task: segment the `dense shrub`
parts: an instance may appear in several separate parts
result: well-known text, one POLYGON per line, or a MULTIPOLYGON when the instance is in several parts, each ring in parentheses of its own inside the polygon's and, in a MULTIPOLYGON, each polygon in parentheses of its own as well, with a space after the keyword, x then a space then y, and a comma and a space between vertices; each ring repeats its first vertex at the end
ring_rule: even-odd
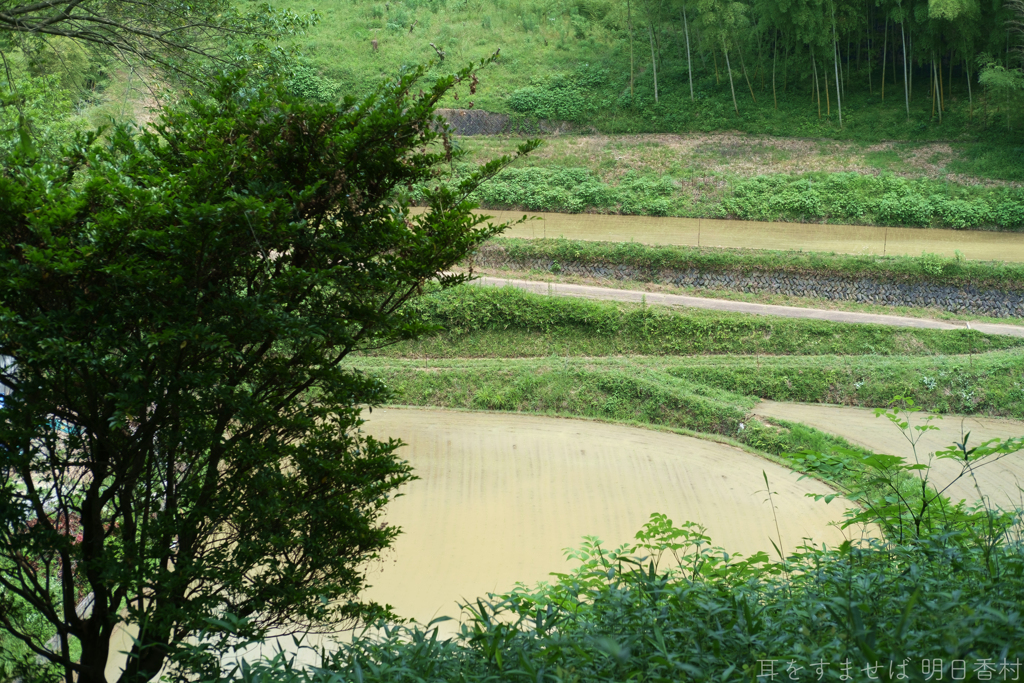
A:
MULTIPOLYGON (((594 97, 594 89, 608 80, 608 71, 585 65, 578 68, 571 74, 553 74, 545 78, 534 80, 530 86, 518 89, 509 95, 507 102, 511 111, 544 119, 551 119, 570 122, 584 125, 597 110, 598 105, 594 97)), ((573 29, 581 38, 586 32, 589 21, 585 16, 577 14, 574 18, 573 29)))
POLYGON ((953 512, 962 519, 902 543, 878 541, 844 543, 839 549, 804 546, 774 562, 763 552, 744 559, 715 547, 697 524, 677 524, 655 513, 631 544, 609 550, 593 537, 568 554, 579 567, 536 587, 520 585, 509 592, 465 605, 466 623, 457 639, 444 640, 418 626, 386 628, 382 637, 360 637, 327 655, 321 667, 304 669, 279 661, 237 669, 232 680, 325 683, 338 680, 375 681, 750 681, 773 680, 820 681, 914 680, 1014 680, 1024 653, 1024 549, 1014 517, 995 514, 968 515, 953 512))
MULTIPOLYGON (((692 196, 690 187, 683 191, 682 182, 668 175, 641 174, 630 170, 614 184, 606 182, 589 169, 569 167, 527 167, 504 170, 474 195, 484 208, 500 209, 511 208, 570 213, 590 212, 632 215, 661 215, 713 218, 731 217, 747 220, 778 221, 970 229, 1024 230, 1024 189, 1009 187, 963 186, 929 178, 909 179, 889 174, 876 176, 853 173, 810 173, 799 175, 772 174, 750 177, 716 175, 717 183, 724 186, 692 196)), ((469 172, 470 166, 456 168, 455 181, 469 172)))

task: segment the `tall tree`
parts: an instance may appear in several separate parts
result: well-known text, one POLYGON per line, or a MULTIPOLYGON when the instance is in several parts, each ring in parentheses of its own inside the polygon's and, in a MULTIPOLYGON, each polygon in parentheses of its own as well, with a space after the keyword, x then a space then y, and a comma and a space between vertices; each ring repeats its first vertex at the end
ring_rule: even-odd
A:
POLYGON ((39 158, 28 143, 0 171, 0 358, 0 383, 8 393, 0 416, 0 626, 58 669, 66 682, 103 682, 111 635, 124 619, 140 629, 121 681, 149 681, 212 616, 228 613, 247 618, 239 635, 258 635, 268 628, 330 627, 383 614, 379 606, 361 601, 362 565, 389 545, 399 531, 380 522, 385 504, 412 472, 396 455, 397 441, 379 442, 359 432, 360 410, 386 400, 388 388, 344 364, 348 354, 417 336, 427 328, 404 305, 428 286, 450 287, 467 279, 448 270, 499 229, 470 212, 469 193, 510 159, 493 161, 450 188, 438 183, 439 166, 457 156, 434 107, 458 82, 474 90, 477 76, 469 68, 417 91, 425 66, 407 71, 366 98, 333 105, 296 101, 282 86, 253 90, 226 79, 206 98, 189 100, 144 133, 123 126, 82 140, 57 158, 39 158), (54 647, 4 606, 12 598, 25 603, 57 633, 54 647), (410 215, 408 188, 422 183, 429 210, 410 215), (81 661, 71 658, 73 640, 81 644, 81 661))
POLYGON ((693 74, 691 56, 690 35, 689 26, 686 13, 686 7, 684 2, 681 8, 681 14, 683 21, 686 45, 687 63, 691 101, 695 99, 694 95, 693 74))
POLYGON ((739 113, 729 55, 729 50, 735 41, 735 37, 743 32, 749 25, 747 14, 748 6, 741 2, 726 0, 697 0, 696 7, 698 20, 700 24, 702 34, 707 36, 710 43, 721 47, 727 68, 735 113, 739 113))
POLYGON ((7 0, 0 4, 0 30, 14 46, 25 46, 55 38, 70 39, 102 50, 111 57, 133 63, 137 61, 161 67, 174 73, 196 75, 195 63, 211 63, 222 69, 227 58, 241 42, 278 40, 284 34, 306 27, 315 17, 302 18, 291 12, 272 9, 269 5, 261 5, 248 12, 240 12, 238 4, 225 0, 200 0, 184 3, 173 0, 7 0))

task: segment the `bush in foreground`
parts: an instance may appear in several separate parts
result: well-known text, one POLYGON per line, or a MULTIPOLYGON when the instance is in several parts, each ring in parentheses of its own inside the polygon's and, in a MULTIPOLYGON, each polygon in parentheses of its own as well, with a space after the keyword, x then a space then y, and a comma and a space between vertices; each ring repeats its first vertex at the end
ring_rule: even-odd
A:
POLYGON ((570 555, 580 561, 577 569, 537 588, 519 587, 505 595, 468 605, 460 637, 448 641, 421 627, 392 627, 374 637, 366 636, 326 654, 321 669, 290 666, 285 656, 226 674, 223 680, 323 683, 330 681, 752 681, 941 680, 989 680, 1017 680, 1024 655, 1024 546, 1007 516, 982 517, 992 522, 995 535, 952 529, 900 544, 872 540, 829 549, 801 547, 784 562, 772 562, 764 552, 742 559, 713 547, 696 524, 673 525, 666 517, 654 514, 633 545, 610 550, 591 537, 570 555))

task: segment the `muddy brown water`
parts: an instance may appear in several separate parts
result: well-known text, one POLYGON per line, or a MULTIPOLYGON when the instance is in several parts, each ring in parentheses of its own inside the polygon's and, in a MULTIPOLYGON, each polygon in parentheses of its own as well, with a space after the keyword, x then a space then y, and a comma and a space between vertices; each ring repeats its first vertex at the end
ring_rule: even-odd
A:
MULTIPOLYGON (((842 437, 851 443, 875 452, 901 456, 911 462, 915 462, 915 449, 896 426, 884 417, 876 417, 874 410, 855 407, 772 402, 767 400, 755 407, 754 414, 796 422, 842 437)), ((970 416, 946 415, 927 424, 938 427, 938 431, 912 432, 915 439, 921 436, 916 445, 916 463, 930 464, 929 479, 939 490, 954 481, 964 468, 956 461, 930 458, 931 454, 963 440, 962 435, 969 432, 968 449, 993 438, 1005 439, 1024 436, 1024 421, 970 416)), ((954 501, 963 500, 974 503, 982 499, 997 507, 1024 507, 1024 496, 1018 487, 1024 487, 1024 451, 976 466, 973 477, 965 476, 949 486, 945 493, 954 501)), ((910 426, 926 425, 924 412, 910 417, 910 426)))
MULTIPOLYGON (((784 467, 731 446, 666 432, 581 420, 511 414, 389 408, 375 410, 363 429, 378 438, 399 437, 408 444, 401 452, 420 476, 389 504, 386 519, 404 529, 391 551, 367 568, 367 598, 392 605, 398 614, 425 624, 437 616, 459 617, 459 603, 512 589, 517 581, 531 585, 576 566, 563 555, 564 548, 580 546, 585 535, 597 536, 608 549, 631 541, 653 512, 666 513, 676 524, 689 520, 706 526, 713 543, 733 554, 774 553, 770 539, 781 540, 786 553, 805 541, 835 545, 857 533, 837 529, 845 508, 838 499, 827 505, 808 498, 805 494, 833 492, 819 481, 804 480, 784 467), (772 488, 779 529, 765 490, 764 473, 772 488)), ((458 632, 457 620, 440 625, 443 634, 458 632)), ((275 642, 264 645, 262 654, 273 655, 275 642)), ((276 641, 288 649, 290 639, 276 641)))
POLYGON ((427 410, 375 410, 365 429, 376 437, 399 436, 409 445, 402 451, 421 479, 406 486, 403 496, 390 503, 387 520, 404 528, 391 554, 369 569, 367 597, 394 605, 398 613, 424 623, 436 616, 458 614, 457 602, 510 589, 518 581, 529 584, 549 578, 549 572, 571 570, 562 549, 579 546, 584 535, 596 535, 610 548, 630 541, 654 511, 664 513, 677 523, 692 521, 706 526, 713 543, 733 553, 772 552, 771 538, 778 542, 773 513, 765 492, 764 471, 772 488, 783 546, 792 550, 805 538, 817 543, 839 544, 845 536, 831 524, 841 521, 844 508, 837 501, 828 506, 807 497, 806 493, 828 493, 831 489, 817 481, 803 480, 786 468, 736 448, 681 435, 589 421, 524 415, 427 410))
MULTIPOLYGON (((594 241, 636 242, 641 244, 827 252, 873 255, 918 256, 926 252, 953 258, 958 251, 967 259, 1012 262, 1024 262, 1024 233, 820 224, 592 214, 570 214, 524 211, 480 210, 479 213, 493 216, 496 223, 514 221, 528 215, 538 218, 509 228, 503 236, 522 238, 563 238, 594 241)), ((421 213, 425 209, 413 208, 412 213, 421 213)))

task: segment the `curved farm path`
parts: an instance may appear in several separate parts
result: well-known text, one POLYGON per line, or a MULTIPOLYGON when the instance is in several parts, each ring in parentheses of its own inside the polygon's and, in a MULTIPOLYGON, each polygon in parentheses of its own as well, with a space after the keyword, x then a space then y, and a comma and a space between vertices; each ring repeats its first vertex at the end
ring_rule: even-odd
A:
POLYGON ((561 296, 687 307, 762 315, 823 320, 846 323, 875 324, 902 327, 948 330, 969 328, 988 334, 1024 337, 1024 326, 1007 324, 972 322, 947 322, 930 319, 878 314, 761 304, 699 297, 618 289, 589 285, 579 285, 489 277, 479 277, 471 282, 477 286, 500 287, 508 286, 534 293, 561 296))
MULTIPOLYGON (((874 452, 898 455, 913 462, 914 450, 898 428, 883 417, 876 417, 872 409, 814 404, 784 403, 765 401, 756 406, 753 411, 756 415, 796 422, 836 435, 874 452)), ((977 466, 974 472, 978 489, 970 477, 965 477, 950 486, 946 493, 953 500, 975 501, 979 499, 978 488, 993 506, 1008 507, 1024 506, 1024 495, 1018 487, 1024 488, 1024 450, 977 466)), ((947 415, 931 422, 940 430, 924 432, 917 445, 917 455, 921 464, 929 464, 929 455, 962 440, 962 433, 970 432, 968 448, 994 438, 1024 437, 1024 421, 970 416, 947 415)), ((960 475, 962 468, 956 461, 945 459, 932 459, 930 477, 939 489, 960 475)), ((911 427, 925 424, 925 413, 919 413, 911 418, 911 427)))
POLYGON ((804 538, 837 545, 845 536, 830 523, 841 521, 844 506, 813 501, 804 494, 831 492, 823 483, 803 479, 782 466, 733 447, 675 434, 597 422, 525 415, 409 409, 376 409, 363 429, 377 437, 400 437, 409 445, 400 451, 422 479, 408 484, 403 495, 388 505, 387 520, 404 528, 391 553, 369 570, 367 598, 392 604, 398 613, 425 623, 437 615, 458 615, 457 601, 511 589, 518 580, 529 584, 549 578, 550 572, 571 570, 561 550, 579 546, 584 535, 597 535, 608 549, 631 540, 653 512, 663 512, 678 524, 688 520, 707 526, 713 544, 748 556, 761 549, 774 555, 770 539, 778 539, 762 473, 766 473, 773 492, 784 551, 793 550, 804 538))

